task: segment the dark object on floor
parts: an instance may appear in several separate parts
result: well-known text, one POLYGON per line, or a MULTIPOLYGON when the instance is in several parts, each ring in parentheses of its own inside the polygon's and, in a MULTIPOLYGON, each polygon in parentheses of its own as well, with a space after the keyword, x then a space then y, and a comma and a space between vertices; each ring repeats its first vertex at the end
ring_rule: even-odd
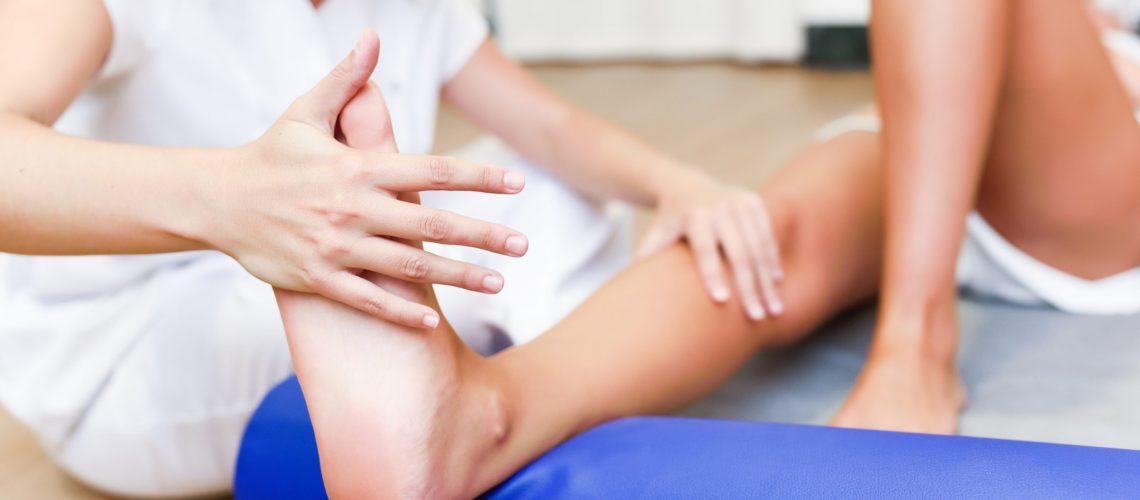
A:
POLYGON ((824 69, 867 69, 870 65, 870 53, 867 27, 860 25, 843 26, 837 25, 809 26, 806 31, 807 47, 804 63, 810 67, 824 69))

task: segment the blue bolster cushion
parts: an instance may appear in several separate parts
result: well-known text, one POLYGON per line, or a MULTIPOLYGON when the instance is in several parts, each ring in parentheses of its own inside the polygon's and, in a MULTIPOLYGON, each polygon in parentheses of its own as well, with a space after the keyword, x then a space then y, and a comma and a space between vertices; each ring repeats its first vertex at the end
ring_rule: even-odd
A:
MULTIPOLYGON (((486 498, 536 499, 579 498, 986 498, 1140 498, 1140 452, 1124 450, 976 438, 843 429, 799 425, 661 417, 637 417, 610 422, 582 434, 553 449, 486 494, 486 498)), ((237 462, 234 490, 237 499, 326 498, 311 424, 297 380, 292 377, 273 390, 255 413, 246 430, 237 462)))

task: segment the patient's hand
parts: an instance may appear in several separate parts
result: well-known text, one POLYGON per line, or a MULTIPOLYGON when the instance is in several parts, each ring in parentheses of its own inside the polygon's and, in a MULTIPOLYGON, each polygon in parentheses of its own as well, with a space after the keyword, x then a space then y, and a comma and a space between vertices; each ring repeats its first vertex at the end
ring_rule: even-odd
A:
MULTIPOLYGON (((956 432, 958 415, 966 400, 966 392, 954 366, 953 345, 929 345, 930 340, 953 339, 957 327, 951 318, 937 323, 936 330, 954 329, 949 331, 901 332, 897 330, 889 334, 879 331, 875 333, 876 341, 870 352, 866 363, 847 399, 829 423, 836 426, 925 433, 952 434, 956 432), (915 343, 881 341, 892 338, 914 339, 915 343)), ((880 330, 886 330, 888 321, 880 321, 880 330)))

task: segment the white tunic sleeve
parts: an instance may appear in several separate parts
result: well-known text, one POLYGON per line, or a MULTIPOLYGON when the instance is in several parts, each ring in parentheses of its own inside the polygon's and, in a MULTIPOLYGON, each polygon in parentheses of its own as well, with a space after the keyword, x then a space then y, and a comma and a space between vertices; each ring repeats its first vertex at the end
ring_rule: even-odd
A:
POLYGON ((447 18, 445 22, 447 36, 444 63, 442 75, 445 82, 455 76, 466 64, 488 36, 489 30, 486 19, 482 15, 469 0, 447 0, 445 8, 447 18))
POLYGON ((128 72, 143 62, 154 50, 159 41, 161 34, 167 30, 168 24, 172 21, 177 1, 171 0, 104 0, 104 5, 111 21, 113 32, 112 47, 98 75, 98 79, 109 78, 128 72))

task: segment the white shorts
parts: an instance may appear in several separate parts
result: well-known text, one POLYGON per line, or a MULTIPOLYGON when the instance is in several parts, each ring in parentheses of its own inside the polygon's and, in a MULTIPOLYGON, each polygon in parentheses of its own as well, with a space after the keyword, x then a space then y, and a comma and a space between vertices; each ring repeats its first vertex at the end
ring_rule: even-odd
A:
MULTIPOLYGON (((1029 306, 1047 306, 1075 314, 1092 314, 1099 315, 1140 313, 1140 267, 1097 280, 1086 280, 1058 270, 1026 254, 1013 245, 988 224, 980 214, 973 212, 967 216, 965 236, 957 265, 957 279, 959 286, 966 294, 1029 306)), ((836 120, 822 127, 815 135, 816 142, 823 142, 848 132, 878 133, 882 127, 879 119, 872 115, 851 115, 836 120)))
MULTIPOLYGON (((214 251, 152 256, 30 257, 0 254, 0 403, 34 432, 45 450, 71 475, 104 491, 131 496, 186 496, 221 493, 230 489, 237 450, 248 418, 269 389, 292 372, 291 362, 272 290, 226 256, 214 251)), ((487 352, 532 339, 560 319, 628 263, 631 250, 628 213, 580 197, 544 171, 525 164, 495 142, 482 141, 458 155, 520 169, 527 178, 527 188, 516 197, 465 193, 426 193, 423 203, 506 225, 528 234, 531 248, 524 259, 505 258, 475 249, 432 246, 439 254, 497 268, 505 276, 505 289, 496 296, 437 286, 441 306, 453 326, 478 351, 487 352)))

